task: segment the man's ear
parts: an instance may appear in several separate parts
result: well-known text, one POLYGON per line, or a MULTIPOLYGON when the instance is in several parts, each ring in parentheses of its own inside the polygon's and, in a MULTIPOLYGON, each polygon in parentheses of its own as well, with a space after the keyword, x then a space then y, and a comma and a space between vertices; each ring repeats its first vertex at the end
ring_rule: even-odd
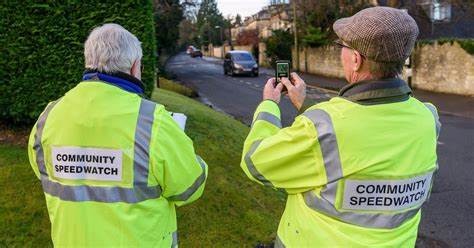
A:
POLYGON ((131 69, 130 70, 130 75, 135 76, 133 77, 139 78, 141 76, 140 73, 140 69, 139 60, 135 60, 132 65, 131 69))
POLYGON ((358 52, 354 50, 353 51, 352 59, 353 65, 353 71, 359 71, 362 67, 363 63, 363 59, 361 54, 358 52))
POLYGON ((130 70, 130 74, 133 75, 135 74, 136 70, 137 60, 135 60, 132 65, 131 69, 130 70))

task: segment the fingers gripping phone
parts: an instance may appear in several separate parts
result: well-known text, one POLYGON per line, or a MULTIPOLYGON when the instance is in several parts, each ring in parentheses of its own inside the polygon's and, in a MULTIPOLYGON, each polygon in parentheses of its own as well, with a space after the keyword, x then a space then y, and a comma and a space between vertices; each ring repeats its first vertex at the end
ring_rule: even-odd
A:
MULTIPOLYGON (((276 81, 276 85, 281 82, 281 78, 284 77, 290 78, 290 61, 286 60, 277 60, 276 62, 275 75, 276 81)), ((285 88, 284 86, 283 91, 286 91, 286 87, 285 88)))

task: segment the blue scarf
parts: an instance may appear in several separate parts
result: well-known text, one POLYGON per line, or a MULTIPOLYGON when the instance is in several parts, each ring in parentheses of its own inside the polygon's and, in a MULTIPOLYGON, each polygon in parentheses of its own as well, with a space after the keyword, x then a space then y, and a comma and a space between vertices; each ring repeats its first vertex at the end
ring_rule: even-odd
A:
POLYGON ((100 72, 94 71, 86 71, 83 75, 83 80, 90 80, 95 78, 95 77, 104 82, 118 87, 129 92, 139 94, 144 94, 144 89, 143 85, 141 81, 127 74, 123 73, 115 73, 114 75, 106 74, 100 72))

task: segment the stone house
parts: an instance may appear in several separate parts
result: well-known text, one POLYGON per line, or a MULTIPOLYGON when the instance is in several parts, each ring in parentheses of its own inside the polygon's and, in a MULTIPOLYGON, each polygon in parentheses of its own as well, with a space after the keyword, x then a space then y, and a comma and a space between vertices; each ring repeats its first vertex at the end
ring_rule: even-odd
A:
POLYGON ((232 41, 235 42, 238 34, 244 30, 257 30, 260 39, 264 39, 270 37, 273 30, 286 29, 292 29, 292 16, 291 7, 288 0, 271 0, 270 5, 264 8, 257 13, 251 16, 245 18, 244 23, 240 26, 233 27, 231 30, 232 41))

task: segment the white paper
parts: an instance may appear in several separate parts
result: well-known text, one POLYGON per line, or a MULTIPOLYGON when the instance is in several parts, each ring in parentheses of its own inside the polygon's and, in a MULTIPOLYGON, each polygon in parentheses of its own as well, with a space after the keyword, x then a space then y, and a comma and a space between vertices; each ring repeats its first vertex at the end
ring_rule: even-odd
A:
POLYGON ((186 120, 187 120, 187 116, 182 113, 171 113, 171 115, 173 119, 183 131, 185 130, 186 120))

